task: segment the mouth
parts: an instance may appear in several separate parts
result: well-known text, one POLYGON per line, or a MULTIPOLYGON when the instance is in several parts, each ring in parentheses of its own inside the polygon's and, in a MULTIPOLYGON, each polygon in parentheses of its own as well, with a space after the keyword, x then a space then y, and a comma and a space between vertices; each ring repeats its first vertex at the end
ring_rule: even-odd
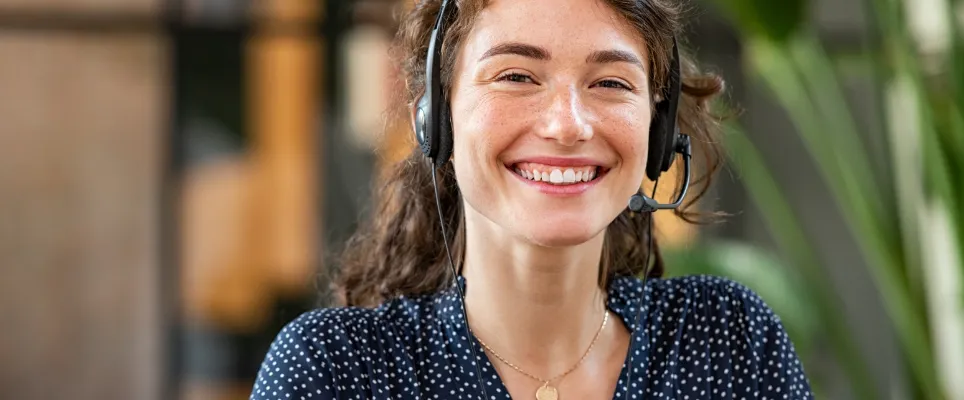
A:
POLYGON ((597 181, 607 173, 609 169, 596 165, 574 166, 555 166, 543 164, 524 162, 520 162, 506 167, 519 176, 530 181, 543 183, 558 186, 564 186, 577 185, 597 181))

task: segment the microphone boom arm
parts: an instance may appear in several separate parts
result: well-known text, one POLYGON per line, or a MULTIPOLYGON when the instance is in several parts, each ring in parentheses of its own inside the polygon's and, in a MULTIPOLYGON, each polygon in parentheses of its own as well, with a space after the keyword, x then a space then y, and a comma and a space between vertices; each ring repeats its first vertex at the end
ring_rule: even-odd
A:
POLYGON ((684 179, 682 187, 677 197, 673 203, 660 203, 653 198, 646 196, 640 191, 631 197, 628 208, 634 212, 654 212, 658 210, 675 209, 681 206, 689 188, 691 175, 691 147, 690 136, 681 134, 677 135, 676 152, 683 156, 684 170, 684 179))

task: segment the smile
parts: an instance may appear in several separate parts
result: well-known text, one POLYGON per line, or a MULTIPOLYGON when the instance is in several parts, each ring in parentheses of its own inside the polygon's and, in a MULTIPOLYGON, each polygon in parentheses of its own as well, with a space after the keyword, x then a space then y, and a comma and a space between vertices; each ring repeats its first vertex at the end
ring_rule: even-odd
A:
POLYGON ((604 174, 606 170, 599 166, 571 166, 563 167, 532 163, 518 163, 509 168, 521 177, 534 182, 542 182, 560 186, 571 185, 594 181, 604 174))

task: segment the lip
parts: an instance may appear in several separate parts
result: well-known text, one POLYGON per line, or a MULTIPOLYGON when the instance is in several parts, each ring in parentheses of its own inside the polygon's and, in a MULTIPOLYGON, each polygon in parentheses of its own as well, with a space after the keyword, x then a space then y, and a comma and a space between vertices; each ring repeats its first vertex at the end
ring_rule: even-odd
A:
MULTIPOLYGON (((575 196, 584 193, 600 182, 609 173, 608 169, 600 169, 600 173, 592 181, 565 185, 557 185, 545 182, 530 180, 521 176, 511 169, 511 165, 515 163, 505 167, 506 172, 528 186, 538 190, 544 194, 555 196, 564 197, 575 196)), ((517 162, 533 162, 556 166, 571 166, 588 165, 586 164, 580 164, 562 165, 536 161, 528 161, 536 159, 529 159, 517 162)), ((599 165, 597 164, 587 164, 590 165, 599 165)))
POLYGON ((560 167, 598 166, 604 169, 610 169, 611 166, 602 161, 590 158, 577 158, 559 157, 539 156, 537 157, 531 157, 516 159, 509 162, 505 163, 506 167, 511 169, 514 165, 521 163, 532 163, 560 167))

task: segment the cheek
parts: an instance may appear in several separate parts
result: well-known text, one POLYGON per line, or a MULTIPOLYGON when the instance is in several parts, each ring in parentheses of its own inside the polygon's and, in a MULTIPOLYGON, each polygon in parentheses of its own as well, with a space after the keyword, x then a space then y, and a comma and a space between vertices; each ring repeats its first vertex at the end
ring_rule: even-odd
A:
POLYGON ((467 93, 467 99, 453 105, 453 125, 456 153, 462 153, 461 157, 489 157, 493 154, 499 154, 519 138, 525 127, 531 124, 531 119, 538 115, 536 105, 514 99, 508 99, 503 95, 494 95, 490 94, 473 97, 471 93, 467 93))
POLYGON ((647 112, 641 119, 638 113, 627 112, 610 114, 604 121, 604 126, 609 127, 604 132, 607 143, 617 152, 625 167, 632 169, 644 167, 648 155, 649 131, 650 125, 647 112))
POLYGON ((470 203, 492 201, 488 197, 485 188, 491 185, 491 176, 498 161, 494 155, 499 154, 500 150, 505 147, 503 135, 507 122, 506 118, 499 118, 501 110, 479 101, 470 102, 464 101, 459 104, 453 104, 453 135, 454 143, 453 162, 455 169, 457 181, 463 194, 470 203))

